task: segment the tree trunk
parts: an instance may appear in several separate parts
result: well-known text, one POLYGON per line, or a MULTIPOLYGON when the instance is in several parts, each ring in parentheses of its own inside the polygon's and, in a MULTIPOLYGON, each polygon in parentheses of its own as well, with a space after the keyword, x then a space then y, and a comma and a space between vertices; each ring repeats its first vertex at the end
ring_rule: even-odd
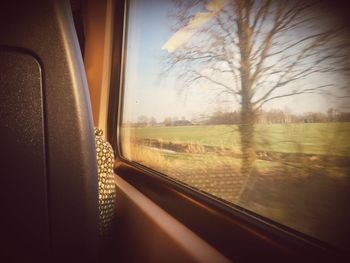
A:
POLYGON ((249 105, 244 108, 242 106, 242 122, 239 128, 240 132, 242 159, 241 174, 247 177, 251 175, 254 169, 256 157, 255 152, 254 129, 254 113, 249 105))
POLYGON ((237 7, 238 15, 237 24, 240 54, 241 61, 240 62, 241 84, 241 123, 240 128, 241 150, 242 154, 241 173, 245 178, 238 198, 239 202, 247 187, 250 188, 250 178, 253 173, 255 166, 255 159, 254 126, 255 117, 254 110, 252 103, 252 96, 253 92, 252 87, 251 64, 252 34, 249 19, 249 1, 237 1, 237 7))
POLYGON ((256 158, 255 145, 254 128, 255 116, 254 111, 250 103, 248 102, 242 104, 241 124, 239 128, 240 133, 242 158, 241 163, 241 175, 245 177, 239 194, 236 200, 243 204, 249 202, 249 194, 251 189, 254 188, 255 180, 254 176, 255 174, 255 164, 256 158))

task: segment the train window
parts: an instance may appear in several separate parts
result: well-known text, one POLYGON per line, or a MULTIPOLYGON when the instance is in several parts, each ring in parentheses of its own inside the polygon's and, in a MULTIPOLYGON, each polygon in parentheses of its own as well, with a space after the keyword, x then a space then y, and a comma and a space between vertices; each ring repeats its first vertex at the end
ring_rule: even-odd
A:
POLYGON ((349 24, 339 7, 326 1, 245 1, 213 0, 205 1, 157 0, 145 1, 130 0, 128 8, 125 55, 124 82, 120 128, 120 147, 122 157, 162 173, 168 177, 230 205, 240 207, 313 237, 339 247, 346 247, 349 242, 350 159, 350 104, 349 71, 350 51, 349 24))

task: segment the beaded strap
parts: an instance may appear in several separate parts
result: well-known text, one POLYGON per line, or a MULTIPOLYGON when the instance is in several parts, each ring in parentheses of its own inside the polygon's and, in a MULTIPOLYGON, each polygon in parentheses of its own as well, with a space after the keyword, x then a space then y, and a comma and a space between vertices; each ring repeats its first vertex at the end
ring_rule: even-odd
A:
POLYGON ((99 227, 101 235, 106 235, 110 228, 114 215, 115 207, 116 189, 113 169, 114 165, 115 157, 111 145, 102 138, 103 132, 101 129, 95 128, 95 135, 96 149, 98 168, 99 199, 99 227))

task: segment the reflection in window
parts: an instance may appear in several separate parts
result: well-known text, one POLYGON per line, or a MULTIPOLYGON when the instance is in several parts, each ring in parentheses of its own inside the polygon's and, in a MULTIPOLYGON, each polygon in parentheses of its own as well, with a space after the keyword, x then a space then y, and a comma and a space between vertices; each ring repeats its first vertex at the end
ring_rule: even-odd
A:
POLYGON ((151 168, 192 187, 208 193, 214 197, 244 208, 280 223, 337 246, 344 247, 349 243, 349 219, 348 207, 350 184, 350 126, 349 81, 350 43, 348 22, 341 13, 342 8, 322 1, 231 1, 227 0, 195 1, 142 1, 132 0, 129 5, 123 113, 121 132, 122 153, 126 158, 151 168))

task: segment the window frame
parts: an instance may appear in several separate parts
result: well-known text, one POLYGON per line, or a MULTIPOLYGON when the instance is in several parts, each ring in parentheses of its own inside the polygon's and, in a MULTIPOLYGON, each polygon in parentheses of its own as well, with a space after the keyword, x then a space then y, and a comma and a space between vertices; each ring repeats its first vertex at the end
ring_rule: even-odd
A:
POLYGON ((108 111, 107 136, 113 147, 117 158, 115 173, 137 189, 154 202, 231 260, 249 262, 256 258, 275 260, 279 259, 285 261, 307 260, 314 261, 319 260, 328 262, 337 259, 342 259, 349 256, 348 251, 343 251, 324 242, 283 225, 258 215, 241 207, 213 197, 209 194, 202 192, 161 173, 136 162, 125 159, 121 154, 120 141, 120 127, 122 119, 124 87, 125 49, 127 26, 128 0, 122 0, 115 3, 111 78, 108 111))

